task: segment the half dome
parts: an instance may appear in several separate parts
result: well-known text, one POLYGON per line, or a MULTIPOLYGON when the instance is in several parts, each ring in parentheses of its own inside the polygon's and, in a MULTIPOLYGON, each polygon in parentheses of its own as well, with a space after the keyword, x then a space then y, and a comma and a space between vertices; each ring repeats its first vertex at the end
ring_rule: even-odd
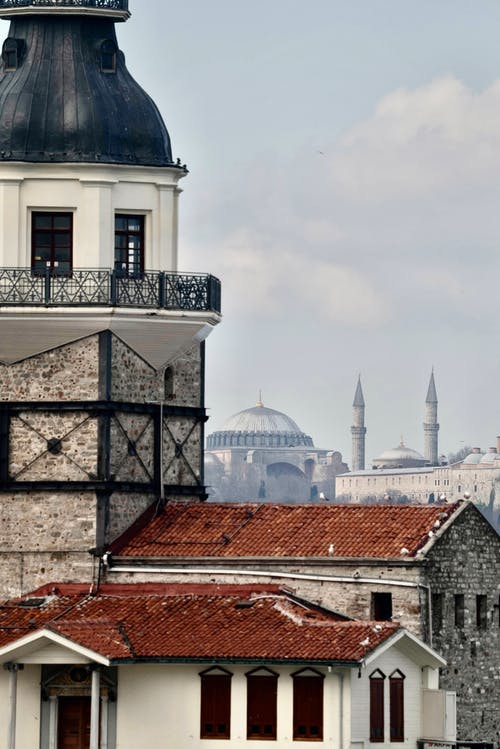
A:
POLYGON ((131 76, 126 67, 123 54, 118 48, 113 19, 81 15, 21 15, 12 19, 8 39, 4 42, 0 75, 0 161, 108 163, 147 166, 172 166, 172 153, 169 135, 156 105, 131 76))

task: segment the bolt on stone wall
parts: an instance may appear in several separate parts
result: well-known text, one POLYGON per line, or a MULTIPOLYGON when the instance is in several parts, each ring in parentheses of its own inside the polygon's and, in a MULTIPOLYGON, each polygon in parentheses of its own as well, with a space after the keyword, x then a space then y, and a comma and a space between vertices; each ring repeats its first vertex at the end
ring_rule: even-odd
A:
POLYGON ((150 415, 131 414, 117 412, 112 416, 110 428, 110 468, 113 481, 126 481, 149 482, 153 480, 154 474, 154 422, 150 415))
POLYGON ((458 736, 462 740, 500 743, 500 537, 470 504, 446 533, 446 537, 437 542, 429 554, 428 575, 434 595, 434 645, 448 661, 447 668, 442 671, 441 687, 457 691, 458 715, 458 736), (478 620, 478 595, 486 596, 486 619, 481 624, 478 620), (455 612, 457 595, 463 596, 463 623, 455 621, 455 612))
POLYGON ((82 400, 94 400, 98 398, 98 336, 94 335, 10 365, 0 364, 0 401, 26 401, 47 400, 51 401, 82 400))

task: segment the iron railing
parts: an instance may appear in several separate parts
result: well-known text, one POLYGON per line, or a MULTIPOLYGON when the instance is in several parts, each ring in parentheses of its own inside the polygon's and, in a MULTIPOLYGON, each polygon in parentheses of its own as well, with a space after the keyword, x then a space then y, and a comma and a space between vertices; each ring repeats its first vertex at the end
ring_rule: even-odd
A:
POLYGON ((128 11, 128 0, 0 0, 0 10, 5 9, 11 9, 27 7, 31 6, 36 7, 80 7, 104 9, 123 11, 128 11))
POLYGON ((106 306, 131 307, 194 311, 221 311, 221 290, 220 281, 212 275, 155 272, 149 271, 134 275, 126 275, 122 272, 103 269, 73 269, 71 273, 65 274, 49 269, 42 271, 14 268, 0 268, 0 306, 106 306))

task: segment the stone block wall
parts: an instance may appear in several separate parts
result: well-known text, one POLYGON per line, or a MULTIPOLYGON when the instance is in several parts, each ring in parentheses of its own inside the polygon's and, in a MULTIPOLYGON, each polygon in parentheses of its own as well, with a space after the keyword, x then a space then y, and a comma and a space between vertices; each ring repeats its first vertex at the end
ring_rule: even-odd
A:
POLYGON ((165 369, 157 371, 127 346, 117 337, 113 336, 111 360, 112 373, 111 382, 111 400, 120 401, 131 401, 139 403, 150 402, 164 402, 169 405, 200 407, 202 383, 202 361, 200 345, 194 345, 170 362, 165 369), (171 370, 167 379, 166 374, 167 368, 171 370), (166 388, 166 378, 169 382, 166 388))
POLYGON ((99 337, 95 335, 10 365, 0 364, 0 401, 43 401, 94 400, 98 399, 99 371, 98 363, 99 349, 99 337))
MULTIPOLYGON (((301 564, 285 564, 277 562, 251 562, 231 559, 225 563, 220 559, 207 561, 187 559, 183 562, 176 560, 171 562, 166 558, 163 566, 171 568, 177 567, 178 571, 155 573, 153 580, 159 582, 238 584, 254 583, 263 584, 278 584, 291 589, 298 595, 352 617, 367 620, 371 619, 372 592, 392 593, 393 619, 419 637, 425 637, 426 605, 426 588, 420 588, 421 570, 419 566, 400 567, 389 570, 382 568, 351 566, 314 566, 305 562, 301 564), (345 577, 345 582, 314 579, 315 576, 345 577), (359 582, 353 576, 355 572, 362 580, 369 579, 374 582, 359 582), (237 568, 246 570, 246 574, 237 575, 237 568), (181 572, 195 566, 196 572, 181 572), (382 579, 386 582, 393 580, 394 584, 381 584, 382 579), (224 567, 232 572, 223 574, 224 567), (206 574, 199 570, 206 566, 206 574), (266 576, 266 571, 273 573, 266 576), (287 574, 280 575, 280 571, 287 574)), ((111 572, 108 576, 108 582, 151 582, 151 575, 142 573, 139 567, 136 573, 111 572)))
POLYGON ((448 667, 442 672, 441 687, 457 691, 459 739, 465 740, 500 743, 500 537, 473 505, 468 505, 452 525, 444 537, 438 541, 428 555, 428 577, 434 596, 433 601, 434 645, 448 661, 448 667))

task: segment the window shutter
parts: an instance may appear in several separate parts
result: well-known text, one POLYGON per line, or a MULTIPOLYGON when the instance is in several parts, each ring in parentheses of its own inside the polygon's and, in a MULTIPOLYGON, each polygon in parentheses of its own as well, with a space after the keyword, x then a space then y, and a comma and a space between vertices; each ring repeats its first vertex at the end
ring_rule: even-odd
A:
POLYGON ((323 740, 323 676, 299 676, 294 677, 293 696, 293 740, 323 740))
POLYGON ((390 740, 393 742, 404 742, 404 676, 390 676, 390 740))
POLYGON ((247 675, 247 739, 276 739, 277 731, 277 675, 247 675))
POLYGON ((383 678, 377 677, 370 677, 370 742, 384 742, 384 682, 383 678))

